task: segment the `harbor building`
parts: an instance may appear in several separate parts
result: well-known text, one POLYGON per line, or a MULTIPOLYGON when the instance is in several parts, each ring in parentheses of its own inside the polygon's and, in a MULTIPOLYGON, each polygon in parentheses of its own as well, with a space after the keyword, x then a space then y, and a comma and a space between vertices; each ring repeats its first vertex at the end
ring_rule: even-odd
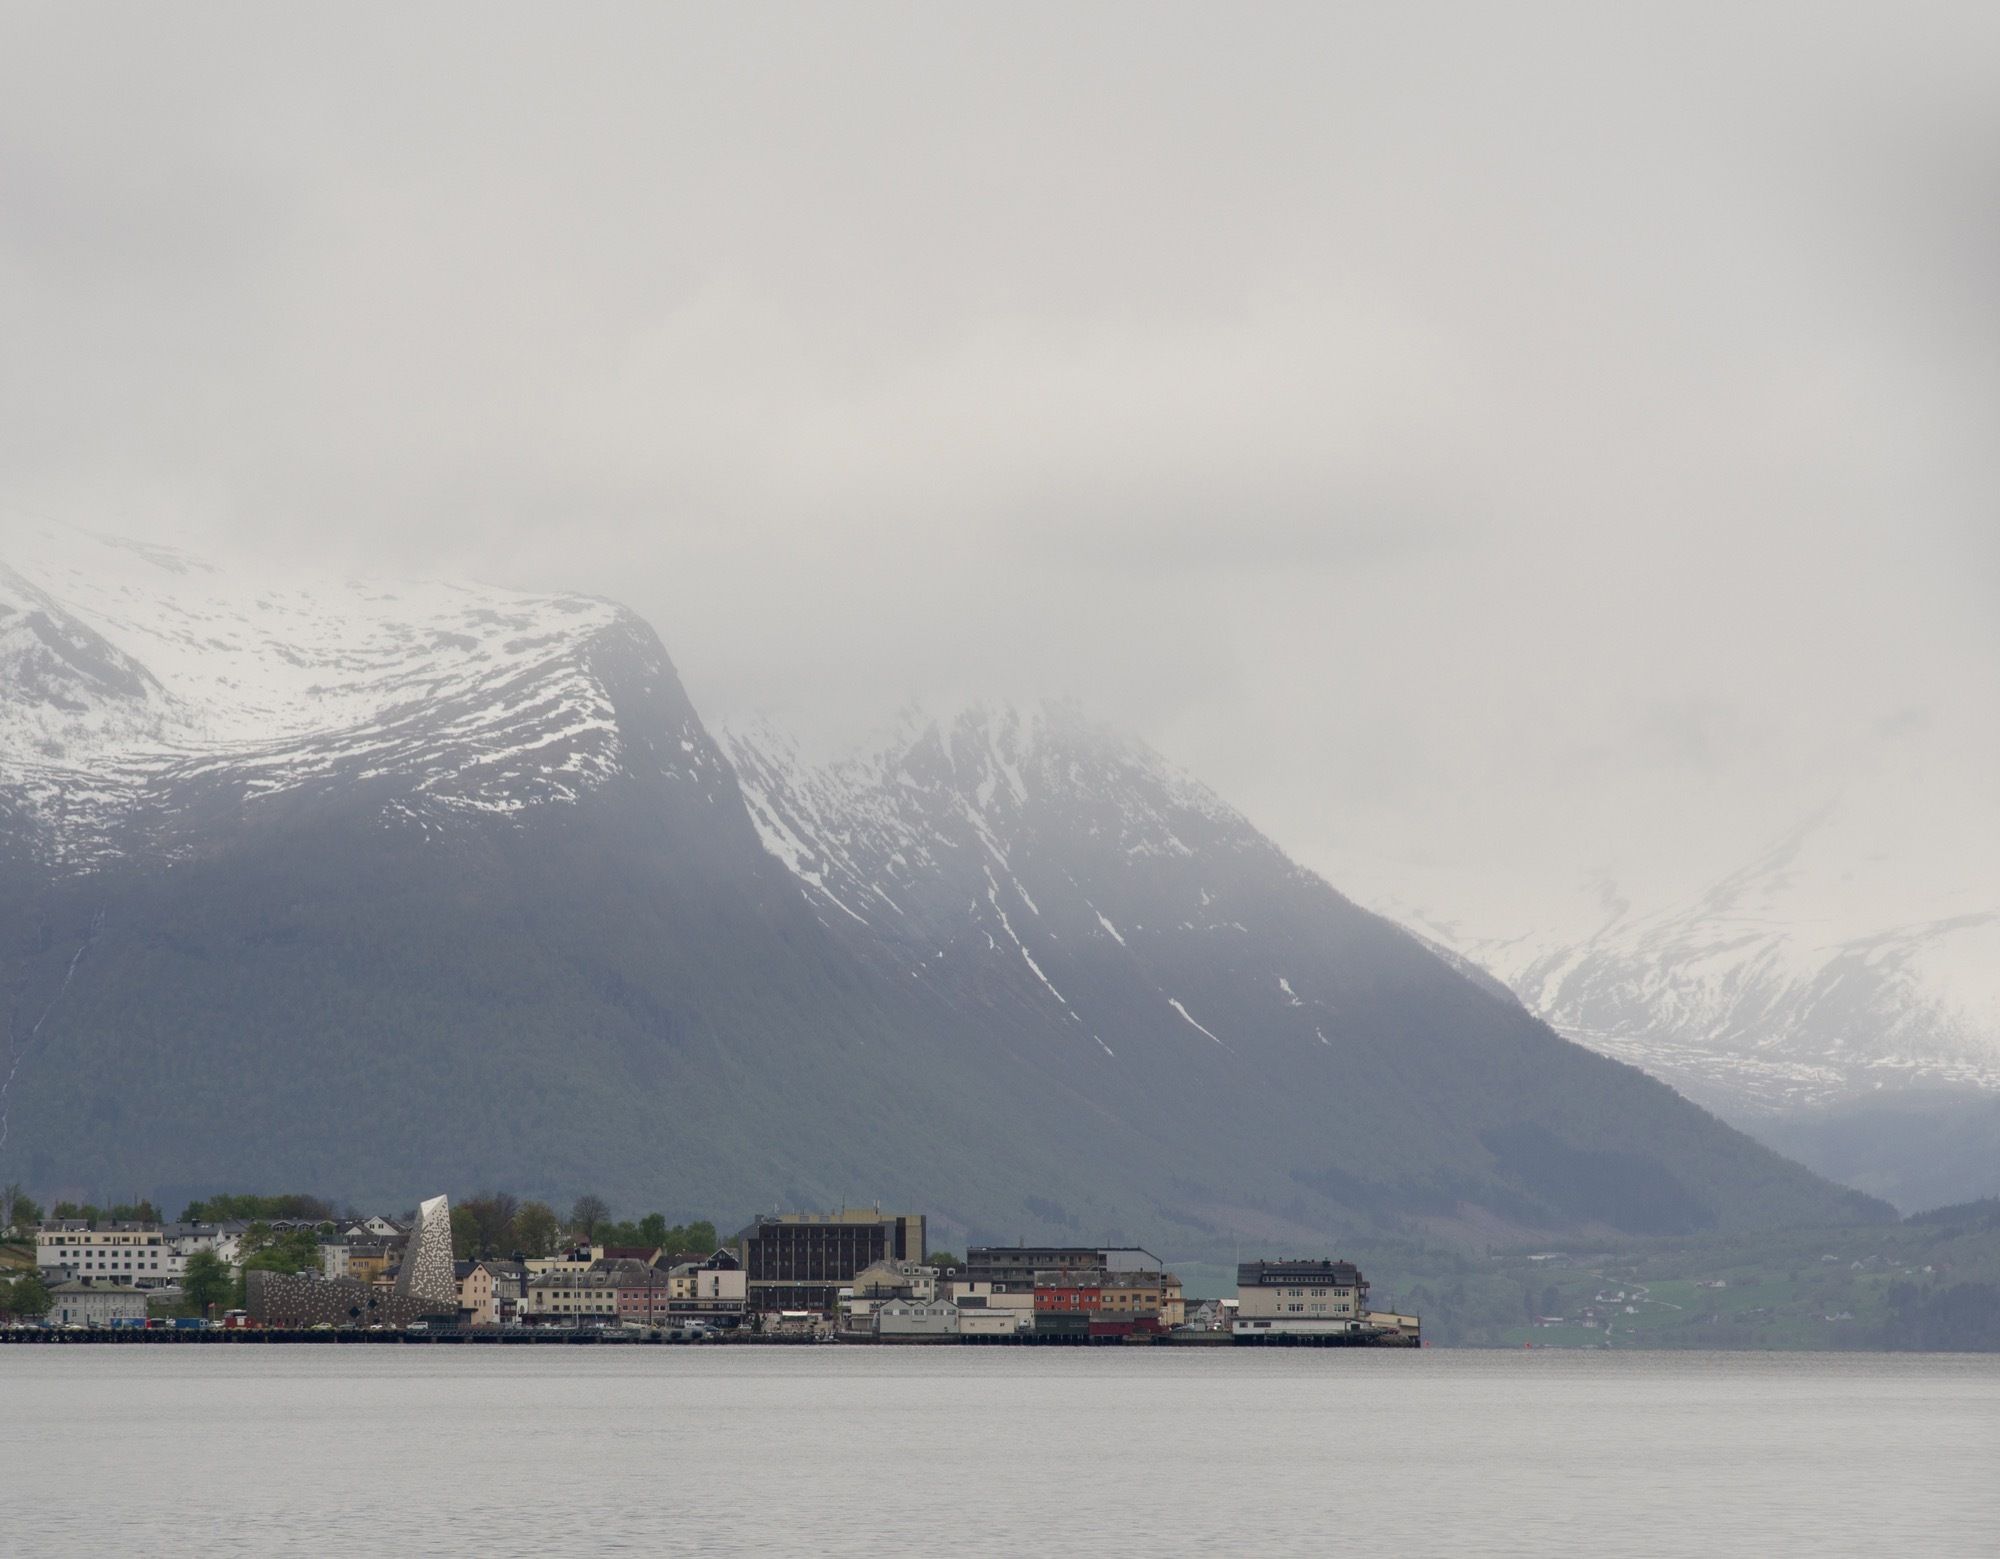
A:
POLYGON ((1367 1282, 1357 1267, 1346 1261, 1286 1259, 1241 1263, 1238 1269, 1238 1308, 1232 1331, 1238 1340, 1292 1340, 1358 1337, 1367 1330, 1367 1282))

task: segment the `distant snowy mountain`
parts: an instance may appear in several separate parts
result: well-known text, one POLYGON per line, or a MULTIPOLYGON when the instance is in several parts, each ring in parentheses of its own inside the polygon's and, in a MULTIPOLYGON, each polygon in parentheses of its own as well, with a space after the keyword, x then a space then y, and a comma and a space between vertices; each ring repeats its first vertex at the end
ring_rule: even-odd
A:
MULTIPOLYGON (((1882 850, 1852 801, 1809 818, 1762 855, 1681 902, 1646 908, 1627 899, 1628 888, 1603 894, 1611 909, 1602 919, 1570 930, 1535 926, 1511 935, 1478 936, 1455 924, 1448 934, 1456 948, 1507 982, 1525 1004, 1570 1037, 1648 1070, 1732 1116, 1787 1113, 1892 1088, 2000 1088, 2000 893, 1976 862, 1983 840, 1943 874, 1957 881, 1934 895, 1912 894, 1907 881, 1927 863, 1882 850)), ((1435 926, 1433 918, 1397 903, 1394 911, 1435 926)))
MULTIPOLYGON (((0 563, 0 683, 14 694, 0 701, 0 796, 27 825, 26 845, 40 859, 74 868, 122 851, 170 848, 176 825, 203 800, 250 801, 317 785, 378 783, 385 808, 434 823, 468 811, 502 813, 574 798, 621 764, 621 734, 602 666, 606 653, 645 654, 646 627, 611 603, 574 596, 528 596, 470 585, 389 585, 343 580, 264 582, 167 550, 45 525, 21 533, 0 563)), ((691 722, 673 736, 686 777, 711 786, 721 775, 715 754, 691 722)))
POLYGON ((1965 825, 1994 811, 1978 782, 1985 767, 1914 741, 1891 762, 1853 764, 1839 793, 1746 862, 1715 870, 1701 886, 1660 891, 1659 880, 1688 876, 1689 865, 1598 874, 1565 904, 1543 898, 1467 913, 1494 895, 1463 872, 1372 874, 1366 900, 1492 971, 1529 1008, 1572 1039, 1637 1066, 1817 1169, 1912 1208, 2000 1193, 2000 828, 1965 825), (1509 907, 1519 920, 1495 924, 1509 907))
POLYGON ((711 739, 652 629, 612 604, 470 586, 252 579, 176 553, 46 529, 0 546, 0 1175, 53 1195, 150 1192, 166 1200, 263 1184, 384 1198, 445 1186, 607 1196, 688 1216, 874 1198, 927 1209, 943 1237, 1144 1239, 1225 1257, 1239 1242, 1321 1249, 1342 1230, 1483 1240, 1855 1220, 1885 1211, 1769 1152, 1639 1073, 1562 1040, 1463 959, 1353 904, 1150 749, 1061 705, 912 718, 861 757, 812 765, 769 730, 711 739))

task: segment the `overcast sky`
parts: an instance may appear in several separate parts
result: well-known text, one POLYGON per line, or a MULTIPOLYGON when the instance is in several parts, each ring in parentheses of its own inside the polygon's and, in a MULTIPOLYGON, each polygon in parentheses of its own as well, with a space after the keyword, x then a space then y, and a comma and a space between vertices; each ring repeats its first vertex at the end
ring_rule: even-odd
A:
POLYGON ((1632 852, 1725 858, 1872 762, 1987 773, 2000 654, 2000 5, 1572 6, 418 6, 6 5, 0 17, 0 513, 376 571, 453 574, 617 596, 653 620, 711 720, 762 710, 816 738, 871 723, 907 697, 1066 693, 1156 742, 1337 881, 1464 866, 1506 895, 1534 871, 1557 886, 1632 852))

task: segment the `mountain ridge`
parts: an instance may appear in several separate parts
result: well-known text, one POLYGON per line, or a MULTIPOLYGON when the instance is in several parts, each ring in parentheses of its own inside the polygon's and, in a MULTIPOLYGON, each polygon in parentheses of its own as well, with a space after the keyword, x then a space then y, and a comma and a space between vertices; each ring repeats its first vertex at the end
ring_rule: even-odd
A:
POLYGON ((15 679, 0 708, 0 984, 7 1048, 0 1172, 40 1186, 147 1187, 169 1198, 258 1181, 394 1195, 412 1179, 660 1201, 663 1183, 686 1212, 878 1197, 928 1208, 950 1237, 1136 1237, 1219 1252, 1244 1237, 1325 1243, 1342 1230, 1429 1231, 1464 1240, 1568 1231, 1850 1220, 1885 1213, 1756 1146, 1650 1080, 1579 1049, 1397 927, 1346 899, 1147 748, 1064 707, 909 725, 895 749, 828 775, 740 734, 711 737, 651 628, 609 603, 454 586, 241 589, 146 554, 81 584, 71 540, 51 566, 15 554, 0 638, 17 664, 66 675, 67 710, 15 679), (48 634, 126 656, 109 680, 48 647, 48 634), (291 650, 276 674, 244 661, 291 650))

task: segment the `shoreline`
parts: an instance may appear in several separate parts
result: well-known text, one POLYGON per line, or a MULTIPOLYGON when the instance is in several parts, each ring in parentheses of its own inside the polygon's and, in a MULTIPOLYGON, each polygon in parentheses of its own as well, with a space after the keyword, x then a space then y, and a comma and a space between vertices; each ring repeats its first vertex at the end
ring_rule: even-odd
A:
POLYGON ((1181 1337, 1087 1339, 1066 1337, 924 1337, 908 1338, 717 1335, 696 1339, 589 1329, 546 1328, 498 1329, 487 1331, 324 1331, 254 1328, 203 1330, 120 1328, 57 1329, 21 1328, 0 1331, 0 1346, 144 1345, 243 1346, 341 1345, 408 1346, 759 1346, 974 1347, 1111 1348, 1127 1347, 1212 1348, 1325 1347, 1406 1349, 1416 1345, 1407 1342, 1353 1341, 1329 1338, 1238 1339, 1227 1333, 1202 1333, 1181 1337))

